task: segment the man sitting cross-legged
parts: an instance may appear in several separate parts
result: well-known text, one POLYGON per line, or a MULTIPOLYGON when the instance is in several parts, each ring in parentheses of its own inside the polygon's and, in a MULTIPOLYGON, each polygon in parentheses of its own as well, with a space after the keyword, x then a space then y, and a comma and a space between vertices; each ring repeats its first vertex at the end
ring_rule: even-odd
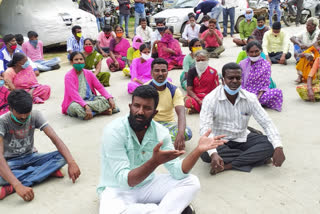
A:
POLYGON ((202 154, 201 158, 205 162, 211 163, 211 174, 215 174, 224 170, 231 169, 236 169, 241 171, 250 172, 253 167, 267 163, 272 156, 274 166, 280 167, 285 159, 279 134, 275 126, 259 102, 256 95, 241 89, 242 73, 241 67, 235 63, 228 63, 222 67, 222 73, 224 85, 218 87, 204 98, 200 115, 200 134, 206 133, 209 128, 212 128, 212 135, 226 135, 225 139, 229 141, 226 144, 202 154), (263 128, 267 136, 255 133, 248 132, 248 124, 251 114, 263 128))
POLYGON ((157 114, 157 107, 159 100, 159 95, 156 89, 149 85, 143 85, 135 89, 132 98, 132 102, 129 106, 130 110, 130 115, 126 117, 116 119, 104 129, 102 141, 102 149, 101 172, 100 183, 97 190, 100 196, 100 214, 136 213, 141 214, 154 213, 169 214, 191 213, 189 204, 195 196, 200 187, 198 178, 194 175, 188 174, 195 164, 200 156, 203 152, 223 144, 225 141, 219 139, 225 136, 217 136, 214 138, 207 138, 210 133, 210 129, 200 138, 197 146, 184 160, 180 160, 178 157, 186 152, 184 151, 174 150, 168 129, 151 119, 157 114), (170 174, 154 174, 155 169, 162 164, 166 167, 170 174))
POLYGON ((78 166, 64 143, 57 135, 39 111, 32 111, 32 98, 29 93, 20 89, 11 91, 8 97, 8 102, 10 111, 0 117, 0 200, 15 191, 21 197, 26 201, 31 201, 34 197, 32 186, 41 182, 50 176, 57 177, 64 177, 60 169, 68 162, 68 173, 73 182, 79 177, 80 171, 78 166), (34 133, 35 129, 39 129, 44 132, 51 140, 58 150, 50 153, 42 154, 37 153, 34 148, 34 133))

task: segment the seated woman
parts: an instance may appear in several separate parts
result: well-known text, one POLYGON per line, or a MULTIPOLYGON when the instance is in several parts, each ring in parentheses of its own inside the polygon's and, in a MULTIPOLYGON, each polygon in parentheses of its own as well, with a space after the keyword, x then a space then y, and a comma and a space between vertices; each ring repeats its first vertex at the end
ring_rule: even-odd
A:
POLYGON ((248 58, 241 61, 239 65, 242 69, 242 88, 252 93, 256 94, 257 97, 262 106, 273 109, 279 111, 282 109, 283 97, 282 91, 279 89, 269 89, 271 73, 271 66, 269 62, 260 56, 262 50, 262 46, 259 42, 255 40, 247 44, 246 49, 247 54, 248 58))
POLYGON ((70 61, 73 67, 65 76, 65 88, 64 99, 62 105, 62 113, 68 115, 72 117, 77 117, 86 120, 92 119, 96 115, 108 115, 119 112, 119 109, 116 107, 112 97, 105 89, 96 77, 91 71, 84 69, 85 64, 85 58, 82 52, 75 52, 71 53, 70 57, 70 61), (101 94, 102 95, 97 95, 96 90, 101 94))
MULTIPOLYGON (((309 74, 312 68, 315 61, 318 57, 320 57, 320 33, 317 38, 317 41, 309 48, 303 52, 297 55, 298 58, 300 58, 299 62, 297 63, 296 68, 298 73, 298 77, 296 81, 297 83, 306 82, 307 82, 308 78, 309 78, 309 74)), ((313 79, 314 80, 315 80, 316 76, 314 74, 313 79)))
POLYGON ((208 94, 218 86, 219 86, 219 79, 218 72, 213 68, 208 65, 209 61, 208 52, 205 50, 200 50, 195 53, 195 60, 196 58, 195 66, 188 71, 187 86, 187 95, 185 98, 185 106, 188 110, 186 111, 190 114, 195 113, 199 113, 201 109, 203 98, 208 94))
POLYGON ((130 67, 131 80, 128 84, 128 93, 130 94, 139 86, 144 84, 152 79, 151 72, 151 64, 153 60, 153 58, 151 58, 151 54, 150 45, 146 44, 142 44, 139 49, 141 54, 140 58, 133 59, 132 63, 130 67))
POLYGON ((309 73, 307 80, 307 84, 299 85, 296 89, 298 93, 302 100, 315 102, 316 101, 320 101, 320 57, 318 57, 314 62, 314 63, 310 72, 309 73))
MULTIPOLYGON (((241 61, 247 58, 246 46, 243 46, 242 49, 243 49, 238 55, 236 63, 239 64, 240 62, 241 61)), ((270 76, 270 83, 269 87, 270 89, 275 88, 276 88, 276 85, 272 78, 270 76)), ((247 44, 251 42, 251 41, 255 41, 254 37, 253 36, 249 36, 247 40, 247 44)), ((260 55, 263 59, 266 59, 266 56, 262 51, 260 55)))
POLYGON ((13 54, 12 60, 8 64, 8 68, 3 74, 6 83, 7 83, 9 90, 19 89, 23 89, 32 95, 33 103, 38 104, 42 104, 45 100, 49 99, 51 90, 49 85, 43 85, 39 84, 35 73, 26 56, 22 52, 18 52, 13 54))
POLYGON ((128 48, 127 55, 127 63, 126 67, 122 70, 125 76, 129 76, 130 78, 130 71, 129 67, 131 66, 132 60, 140 57, 140 53, 139 48, 143 43, 142 41, 143 41, 142 37, 138 36, 135 36, 133 39, 132 47, 128 48))
POLYGON ((4 114, 9 111, 9 108, 7 98, 10 92, 5 86, 5 81, 3 77, 1 75, 0 78, 0 115, 4 114))
POLYGON ((110 43, 110 56, 107 60, 107 65, 108 63, 109 70, 113 72, 121 70, 125 67, 127 54, 127 51, 130 46, 130 44, 128 40, 124 38, 123 37, 123 27, 119 25, 115 26, 116 37, 111 40, 110 43))
POLYGON ((85 66, 84 68, 92 71, 93 72, 104 87, 111 86, 109 85, 110 73, 108 72, 101 72, 101 68, 103 56, 95 50, 94 49, 94 42, 92 39, 88 38, 84 40, 84 53, 83 53, 85 57, 85 66))
POLYGON ((178 40, 174 39, 173 36, 173 32, 172 28, 165 27, 164 35, 163 35, 160 42, 158 44, 158 57, 161 58, 165 59, 168 63, 168 71, 169 71, 175 68, 182 68, 183 62, 185 55, 182 54, 181 48, 179 43, 178 40))
POLYGON ((196 39, 192 39, 189 43, 189 50, 192 52, 184 58, 183 63, 183 70, 180 76, 180 81, 181 85, 184 90, 187 90, 187 77, 189 69, 195 66, 195 62, 194 55, 198 50, 202 50, 202 47, 199 39, 195 38, 196 39))

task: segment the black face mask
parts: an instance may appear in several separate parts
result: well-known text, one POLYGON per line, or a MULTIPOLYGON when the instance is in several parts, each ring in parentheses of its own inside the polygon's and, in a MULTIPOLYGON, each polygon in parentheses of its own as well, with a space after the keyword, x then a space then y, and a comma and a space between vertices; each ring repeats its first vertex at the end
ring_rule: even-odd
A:
POLYGON ((165 27, 163 26, 161 27, 157 27, 157 29, 159 32, 163 32, 165 29, 165 27))
POLYGON ((130 111, 130 114, 128 118, 129 124, 132 129, 136 132, 139 132, 147 129, 150 125, 153 117, 147 118, 145 116, 139 115, 133 115, 130 111), (140 118, 144 120, 144 121, 141 122, 136 120, 136 118, 140 118))

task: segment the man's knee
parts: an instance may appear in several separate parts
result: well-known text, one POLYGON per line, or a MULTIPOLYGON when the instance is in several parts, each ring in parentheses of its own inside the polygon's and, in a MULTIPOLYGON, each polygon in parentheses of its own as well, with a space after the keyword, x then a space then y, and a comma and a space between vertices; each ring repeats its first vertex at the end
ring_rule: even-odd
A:
POLYGON ((184 180, 183 178, 183 183, 186 185, 191 186, 193 187, 193 191, 195 192, 199 191, 201 186, 198 177, 192 174, 189 174, 188 177, 187 176, 184 180))

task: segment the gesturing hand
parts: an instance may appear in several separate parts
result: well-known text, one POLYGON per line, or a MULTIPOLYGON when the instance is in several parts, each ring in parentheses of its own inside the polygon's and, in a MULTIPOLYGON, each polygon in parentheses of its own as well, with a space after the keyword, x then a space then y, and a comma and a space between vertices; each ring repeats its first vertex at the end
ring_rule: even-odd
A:
POLYGON ((152 160, 158 165, 160 165, 172 160, 180 156, 185 153, 185 151, 173 150, 160 150, 160 148, 163 144, 163 142, 160 142, 154 147, 153 152, 152 160))
POLYGON ((281 167, 281 166, 285 160, 285 156, 283 152, 283 149, 279 147, 278 147, 274 150, 273 159, 272 157, 273 161, 273 165, 277 167, 281 167))
POLYGON ((24 201, 29 201, 33 200, 34 197, 34 193, 32 188, 24 186, 25 185, 20 184, 15 187, 14 187, 17 194, 22 198, 23 198, 24 201))
POLYGON ((200 138, 198 144, 198 148, 201 153, 207 151, 211 149, 214 149, 221 145, 222 145, 228 141, 222 139, 220 139, 226 136, 224 135, 222 135, 209 138, 208 136, 210 135, 211 131, 211 129, 208 129, 206 133, 200 138))

